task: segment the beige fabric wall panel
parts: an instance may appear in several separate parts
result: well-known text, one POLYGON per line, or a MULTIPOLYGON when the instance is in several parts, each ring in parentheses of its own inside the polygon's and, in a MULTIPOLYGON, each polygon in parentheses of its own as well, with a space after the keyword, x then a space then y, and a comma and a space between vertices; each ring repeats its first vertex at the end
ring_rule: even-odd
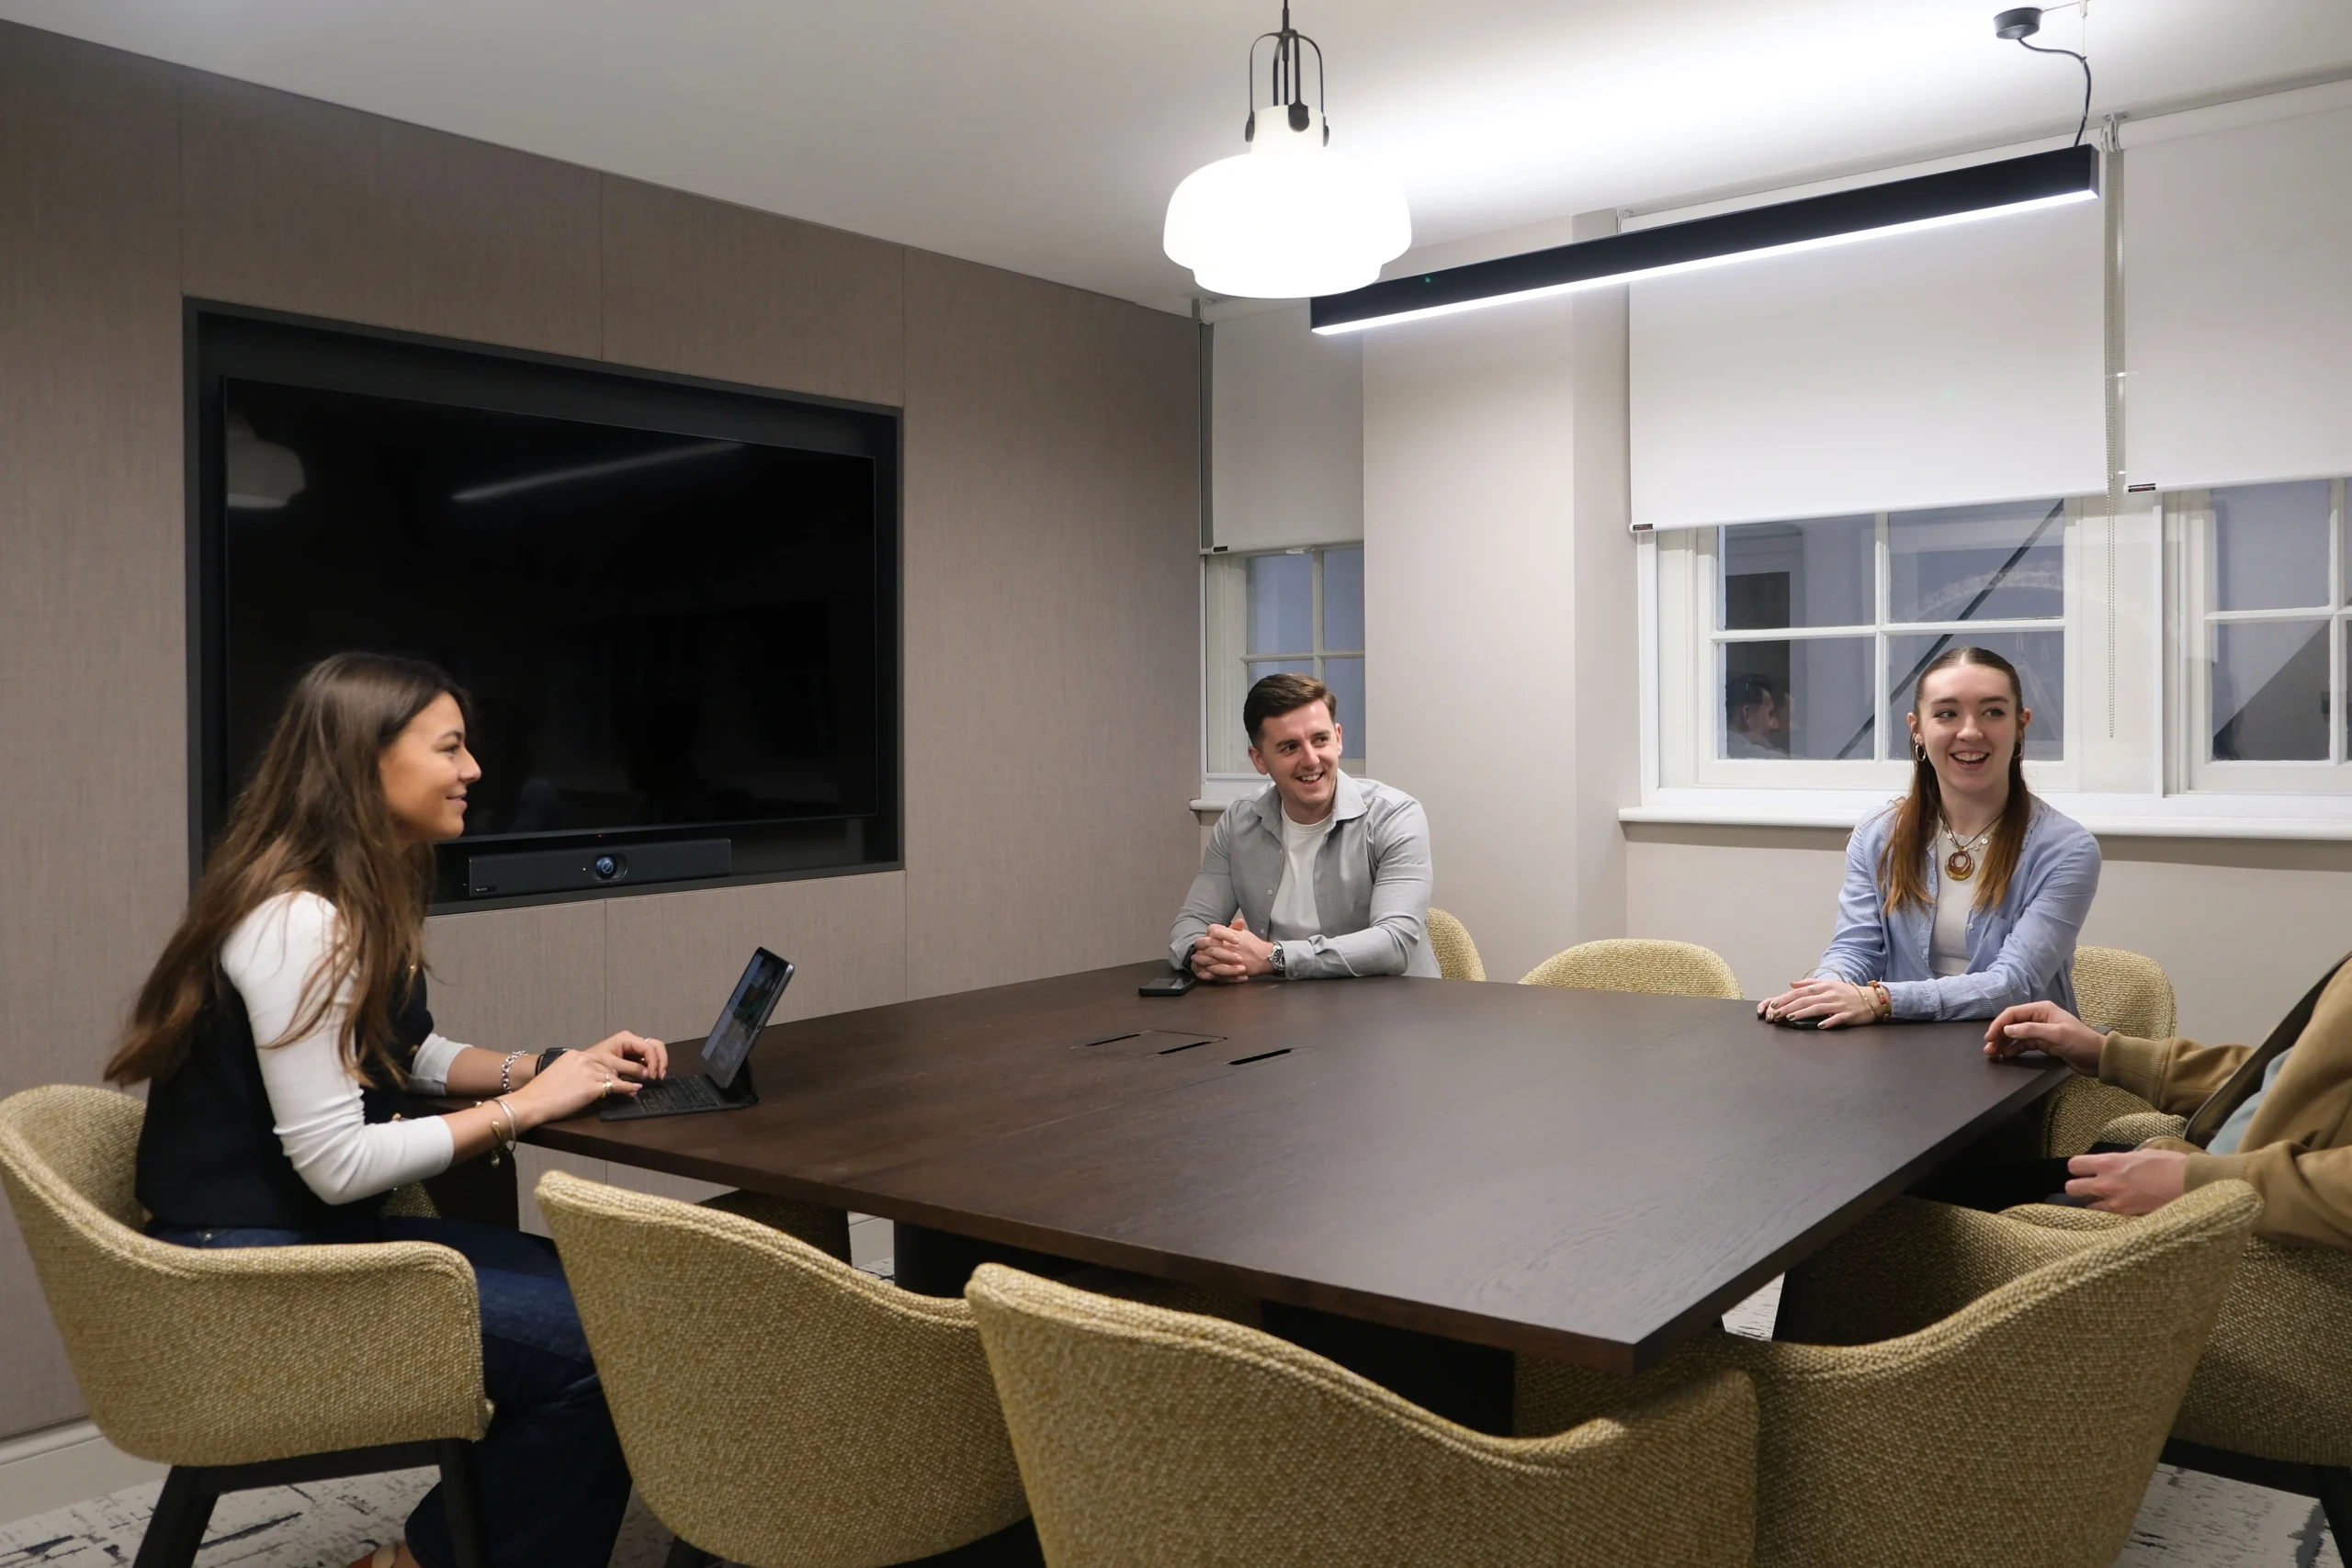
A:
POLYGON ((904 375, 903 246, 608 175, 604 181, 604 353, 616 362, 825 396, 895 405, 902 401, 904 375))
POLYGON ((183 73, 185 287, 189 295, 433 334, 588 357, 599 355, 599 174, 585 169, 200 73, 183 73))
POLYGON ((437 1031, 449 1038, 502 1052, 592 1044, 609 1032, 604 985, 606 944, 604 902, 583 901, 435 917, 426 927, 432 1008, 437 1031))
MULTIPOLYGON (((175 917, 186 890, 184 600, 175 168, 176 81, 166 66, 0 24, 0 1095, 42 1081, 96 1081, 140 979, 175 917)), ((74 1418, 82 1408, 10 1217, 0 1210, 0 1321, 10 1326, 0 1358, 0 1435, 74 1418)))
POLYGON ((716 1020, 755 946, 763 945, 795 964, 797 973, 774 1015, 778 1021, 889 1004, 906 997, 906 874, 875 873, 672 894, 651 894, 605 901, 605 1014, 607 1030, 628 1029, 665 1039, 699 1038, 716 1020))
MULTIPOLYGON (((2105 858, 2100 888, 2082 940, 2146 953, 2164 965, 2176 987, 2183 1032, 2211 1043, 2257 1042, 2312 982, 2352 946, 2352 845, 2245 840, 2186 840, 2110 837, 2101 840, 2105 858)), ((1732 964, 1750 997, 1765 997, 1814 966, 1832 934, 1847 835, 1834 830, 1629 825, 1628 934, 1693 941, 1713 947, 1732 964)))
POLYGON ((1145 958, 1157 953, 1196 863, 1196 830, 1184 807, 1198 786, 1197 367, 1192 323, 1072 289, 917 251, 908 254, 905 644, 909 991, 915 997, 1145 958))

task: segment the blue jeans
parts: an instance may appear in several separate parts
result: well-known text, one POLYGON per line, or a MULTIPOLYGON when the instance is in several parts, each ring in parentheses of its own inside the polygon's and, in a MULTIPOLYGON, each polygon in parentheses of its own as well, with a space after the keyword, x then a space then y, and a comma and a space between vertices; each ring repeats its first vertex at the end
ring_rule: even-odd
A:
MULTIPOLYGON (((153 1222, 148 1234, 177 1245, 213 1248, 407 1240, 434 1242, 458 1250, 472 1264, 481 1302, 485 1391, 495 1405, 494 1419, 475 1452, 492 1560, 500 1568, 607 1568, 628 1498, 630 1481, 572 1299, 553 1247, 543 1238, 488 1225, 435 1218, 382 1217, 331 1232, 251 1228, 201 1229, 153 1222)), ((448 1568, 454 1558, 438 1484, 408 1517, 405 1538, 413 1555, 428 1568, 448 1568)))

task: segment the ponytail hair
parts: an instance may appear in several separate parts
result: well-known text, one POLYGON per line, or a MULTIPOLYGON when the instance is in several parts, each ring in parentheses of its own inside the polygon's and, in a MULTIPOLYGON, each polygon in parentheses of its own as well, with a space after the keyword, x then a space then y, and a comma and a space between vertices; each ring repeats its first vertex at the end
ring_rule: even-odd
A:
MULTIPOLYGON (((1924 870, 1944 817, 1939 780, 1923 747, 1913 741, 1914 769, 1910 789, 1896 807, 1894 823, 1880 858, 1878 879, 1883 898, 1891 909, 1911 905, 1928 908, 1934 903, 1924 870)), ((2009 760, 2007 800, 1987 847, 1973 907, 1981 909, 1996 908, 2006 896, 2032 814, 2033 803, 2023 772, 2023 735, 2020 731, 2009 760)), ((2023 711, 2020 677, 2007 659, 1979 646, 1952 647, 1932 660, 1920 672, 1914 685, 1913 712, 1922 707, 1920 694, 1928 678, 1945 669, 1980 664, 2007 677, 2017 710, 2023 711)))

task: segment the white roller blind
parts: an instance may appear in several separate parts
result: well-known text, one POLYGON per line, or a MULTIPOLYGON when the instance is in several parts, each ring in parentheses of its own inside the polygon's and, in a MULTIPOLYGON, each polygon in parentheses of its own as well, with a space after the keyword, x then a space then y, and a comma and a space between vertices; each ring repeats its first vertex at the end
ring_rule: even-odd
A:
POLYGON ((1216 323, 1213 330, 1211 489, 1213 543, 1238 551, 1351 541, 1363 537, 1363 408, 1361 341, 1352 335, 1318 337, 1309 330, 1306 304, 1301 303, 1216 323))
POLYGON ((2174 488, 2352 473, 2352 109, 2339 109, 2132 146, 2125 154, 2126 465, 2132 480, 2174 488))
POLYGON ((1630 399, 1633 522, 1661 529, 2103 491, 2105 488, 2101 204, 2085 202, 1638 283, 1631 286, 1630 399))

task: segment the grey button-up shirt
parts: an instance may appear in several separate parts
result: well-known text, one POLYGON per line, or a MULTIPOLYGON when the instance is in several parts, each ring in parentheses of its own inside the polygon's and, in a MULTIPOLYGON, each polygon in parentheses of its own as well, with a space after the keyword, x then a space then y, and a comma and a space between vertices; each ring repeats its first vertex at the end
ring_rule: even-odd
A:
MULTIPOLYGON (((1337 773, 1333 826, 1316 852, 1315 903, 1325 931, 1310 938, 1281 943, 1289 978, 1313 978, 1400 974, 1436 977, 1440 971, 1424 930, 1432 883, 1428 827, 1423 808, 1413 797, 1373 781, 1337 773)), ((1280 795, 1270 783, 1259 795, 1233 802, 1212 830, 1203 863, 1171 931, 1170 964, 1184 969, 1193 946, 1212 924, 1229 923, 1237 910, 1261 938, 1271 931, 1272 904, 1285 869, 1280 795)))

